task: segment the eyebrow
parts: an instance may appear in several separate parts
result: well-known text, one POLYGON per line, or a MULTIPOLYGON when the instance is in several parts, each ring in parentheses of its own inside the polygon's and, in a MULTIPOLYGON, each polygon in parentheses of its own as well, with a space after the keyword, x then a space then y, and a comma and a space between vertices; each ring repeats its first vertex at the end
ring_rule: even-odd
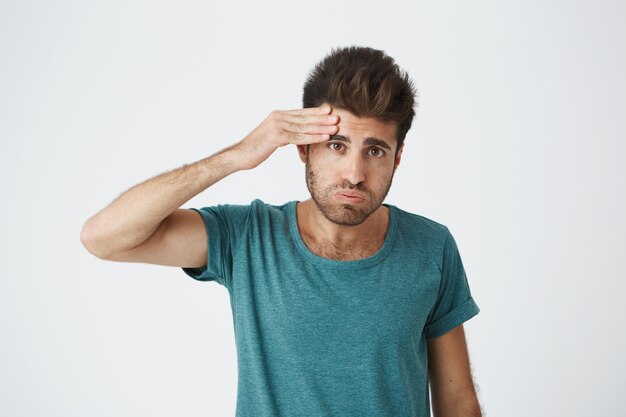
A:
MULTIPOLYGON (((363 143, 366 145, 375 145, 389 150, 390 151, 392 150, 389 144, 385 141, 381 139, 374 137, 366 137, 363 143)), ((340 141, 344 142, 351 143, 350 138, 343 135, 332 135, 329 139, 329 141, 340 141)))

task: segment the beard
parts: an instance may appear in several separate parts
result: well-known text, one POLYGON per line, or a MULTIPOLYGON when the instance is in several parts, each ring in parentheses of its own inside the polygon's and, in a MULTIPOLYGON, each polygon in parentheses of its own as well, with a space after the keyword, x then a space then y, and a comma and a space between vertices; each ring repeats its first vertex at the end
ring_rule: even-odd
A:
POLYGON ((383 183, 379 190, 373 191, 360 184, 354 185, 347 181, 337 185, 329 186, 323 189, 318 183, 317 175, 307 159, 305 168, 306 172, 306 179, 307 187, 313 200, 320 211, 329 221, 338 225, 347 226, 354 226, 362 223, 374 212, 379 208, 386 197, 388 193, 392 183, 394 173, 392 172, 391 176, 388 181, 383 183), (358 204, 353 204, 333 202, 334 195, 341 191, 358 191, 366 196, 365 201, 358 204))

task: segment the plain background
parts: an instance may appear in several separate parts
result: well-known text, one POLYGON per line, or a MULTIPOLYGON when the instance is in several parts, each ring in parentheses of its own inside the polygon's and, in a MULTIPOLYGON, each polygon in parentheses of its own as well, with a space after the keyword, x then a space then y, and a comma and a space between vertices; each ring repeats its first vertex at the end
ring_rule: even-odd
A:
MULTIPOLYGON (((236 356, 228 292, 218 284, 193 281, 177 268, 97 260, 83 248, 78 238, 84 221, 126 190, 145 179, 203 158, 241 139, 274 109, 301 108, 301 89, 307 72, 335 46, 364 45, 386 50, 411 76, 420 92, 417 115, 387 202, 447 225, 458 242, 472 292, 482 312, 465 324, 473 372, 485 416, 614 416, 623 413, 622 389, 626 386, 624 282, 626 154, 626 7, 621 1, 513 1, 347 2, 81 1, 0 1, 0 188, 1 192, 0 275, 0 416, 233 416, 236 396, 236 356)), ((303 167, 293 146, 281 149, 256 170, 233 174, 182 207, 199 207, 220 203, 247 203, 256 197, 275 204, 308 198, 303 167)))

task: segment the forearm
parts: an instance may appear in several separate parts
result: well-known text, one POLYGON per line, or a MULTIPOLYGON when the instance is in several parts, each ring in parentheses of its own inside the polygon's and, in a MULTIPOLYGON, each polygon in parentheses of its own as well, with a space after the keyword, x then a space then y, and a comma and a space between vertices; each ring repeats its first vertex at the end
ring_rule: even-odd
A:
POLYGON ((130 249, 146 241, 154 232, 165 218, 192 198, 228 175, 241 169, 237 162, 239 150, 234 145, 211 156, 198 161, 164 173, 140 183, 122 194, 106 207, 87 220, 81 232, 81 240, 90 252, 102 257, 115 252, 130 249))
POLYGON ((451 401, 439 400, 433 397, 433 413, 434 417, 481 417, 482 415, 481 408, 476 395, 474 393, 466 395, 466 396, 455 401, 451 401))

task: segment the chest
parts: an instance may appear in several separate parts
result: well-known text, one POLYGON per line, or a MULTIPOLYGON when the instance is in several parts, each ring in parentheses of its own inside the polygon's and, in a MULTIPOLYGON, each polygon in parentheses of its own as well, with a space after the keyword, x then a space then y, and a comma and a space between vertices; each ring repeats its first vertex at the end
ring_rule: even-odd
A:
POLYGON ((418 343, 438 293, 440 278, 438 270, 416 260, 407 260, 403 263, 391 260, 363 270, 336 270, 303 264, 258 265, 252 268, 255 274, 243 274, 249 281, 240 278, 234 292, 237 298, 235 325, 240 338, 256 335, 279 349, 288 356, 292 355, 300 360, 325 360, 341 358, 343 364, 372 353, 403 348, 407 349, 418 343))
POLYGON ((336 245, 331 242, 322 242, 316 241, 309 236, 303 233, 302 240, 310 251, 319 256, 324 258, 338 260, 353 260, 366 258, 372 256, 383 246, 385 236, 382 234, 376 238, 368 241, 361 241, 347 245, 336 245))

